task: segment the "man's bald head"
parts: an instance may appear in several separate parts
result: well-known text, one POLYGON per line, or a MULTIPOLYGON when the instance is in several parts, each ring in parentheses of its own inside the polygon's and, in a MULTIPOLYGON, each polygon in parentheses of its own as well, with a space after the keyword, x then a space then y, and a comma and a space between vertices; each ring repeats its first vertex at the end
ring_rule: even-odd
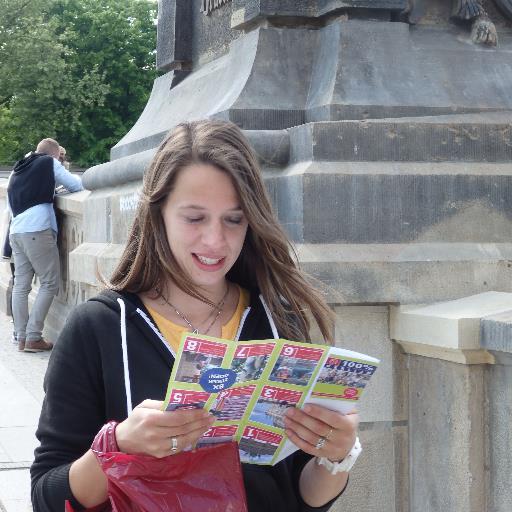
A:
POLYGON ((41 153, 49 155, 57 159, 59 158, 60 148, 60 144, 55 140, 50 138, 46 138, 41 140, 37 146, 36 151, 37 153, 41 153))

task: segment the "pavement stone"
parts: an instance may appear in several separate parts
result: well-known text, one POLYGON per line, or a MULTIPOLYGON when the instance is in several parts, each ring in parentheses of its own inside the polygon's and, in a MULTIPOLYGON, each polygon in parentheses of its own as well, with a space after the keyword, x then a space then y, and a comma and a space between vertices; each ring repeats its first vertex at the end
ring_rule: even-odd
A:
POLYGON ((44 395, 43 388, 43 380, 50 353, 31 353, 19 352, 11 340, 12 326, 11 318, 0 312, 0 506, 0 512, 25 512, 32 511, 30 499, 30 482, 29 469, 33 459, 33 452, 37 444, 35 432, 44 395))

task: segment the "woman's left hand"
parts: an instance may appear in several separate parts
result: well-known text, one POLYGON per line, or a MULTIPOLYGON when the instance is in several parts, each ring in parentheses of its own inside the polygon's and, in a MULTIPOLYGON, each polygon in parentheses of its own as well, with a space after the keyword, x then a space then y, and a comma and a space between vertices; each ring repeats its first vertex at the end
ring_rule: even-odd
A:
POLYGON ((292 407, 288 408, 284 418, 286 433, 290 440, 300 449, 314 456, 325 457, 333 461, 339 461, 346 457, 355 443, 359 421, 359 416, 355 410, 345 415, 318 405, 308 404, 301 410, 292 407))

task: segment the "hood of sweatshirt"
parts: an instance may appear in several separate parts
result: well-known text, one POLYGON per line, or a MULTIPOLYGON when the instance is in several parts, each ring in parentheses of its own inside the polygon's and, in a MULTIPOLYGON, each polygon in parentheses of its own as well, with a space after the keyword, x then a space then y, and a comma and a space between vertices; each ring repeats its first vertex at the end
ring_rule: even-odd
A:
POLYGON ((29 168, 30 164, 32 164, 34 160, 41 158, 54 159, 49 155, 41 153, 32 152, 25 157, 16 162, 13 169, 14 174, 18 175, 21 174, 29 168))

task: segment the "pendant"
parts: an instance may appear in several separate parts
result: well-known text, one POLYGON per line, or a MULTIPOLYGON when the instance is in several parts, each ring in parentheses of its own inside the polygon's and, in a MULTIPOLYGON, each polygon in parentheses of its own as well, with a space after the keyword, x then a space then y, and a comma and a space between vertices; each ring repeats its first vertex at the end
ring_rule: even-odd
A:
POLYGON ((200 334, 199 333, 199 331, 196 327, 196 329, 194 329, 192 333, 196 335, 200 334))

